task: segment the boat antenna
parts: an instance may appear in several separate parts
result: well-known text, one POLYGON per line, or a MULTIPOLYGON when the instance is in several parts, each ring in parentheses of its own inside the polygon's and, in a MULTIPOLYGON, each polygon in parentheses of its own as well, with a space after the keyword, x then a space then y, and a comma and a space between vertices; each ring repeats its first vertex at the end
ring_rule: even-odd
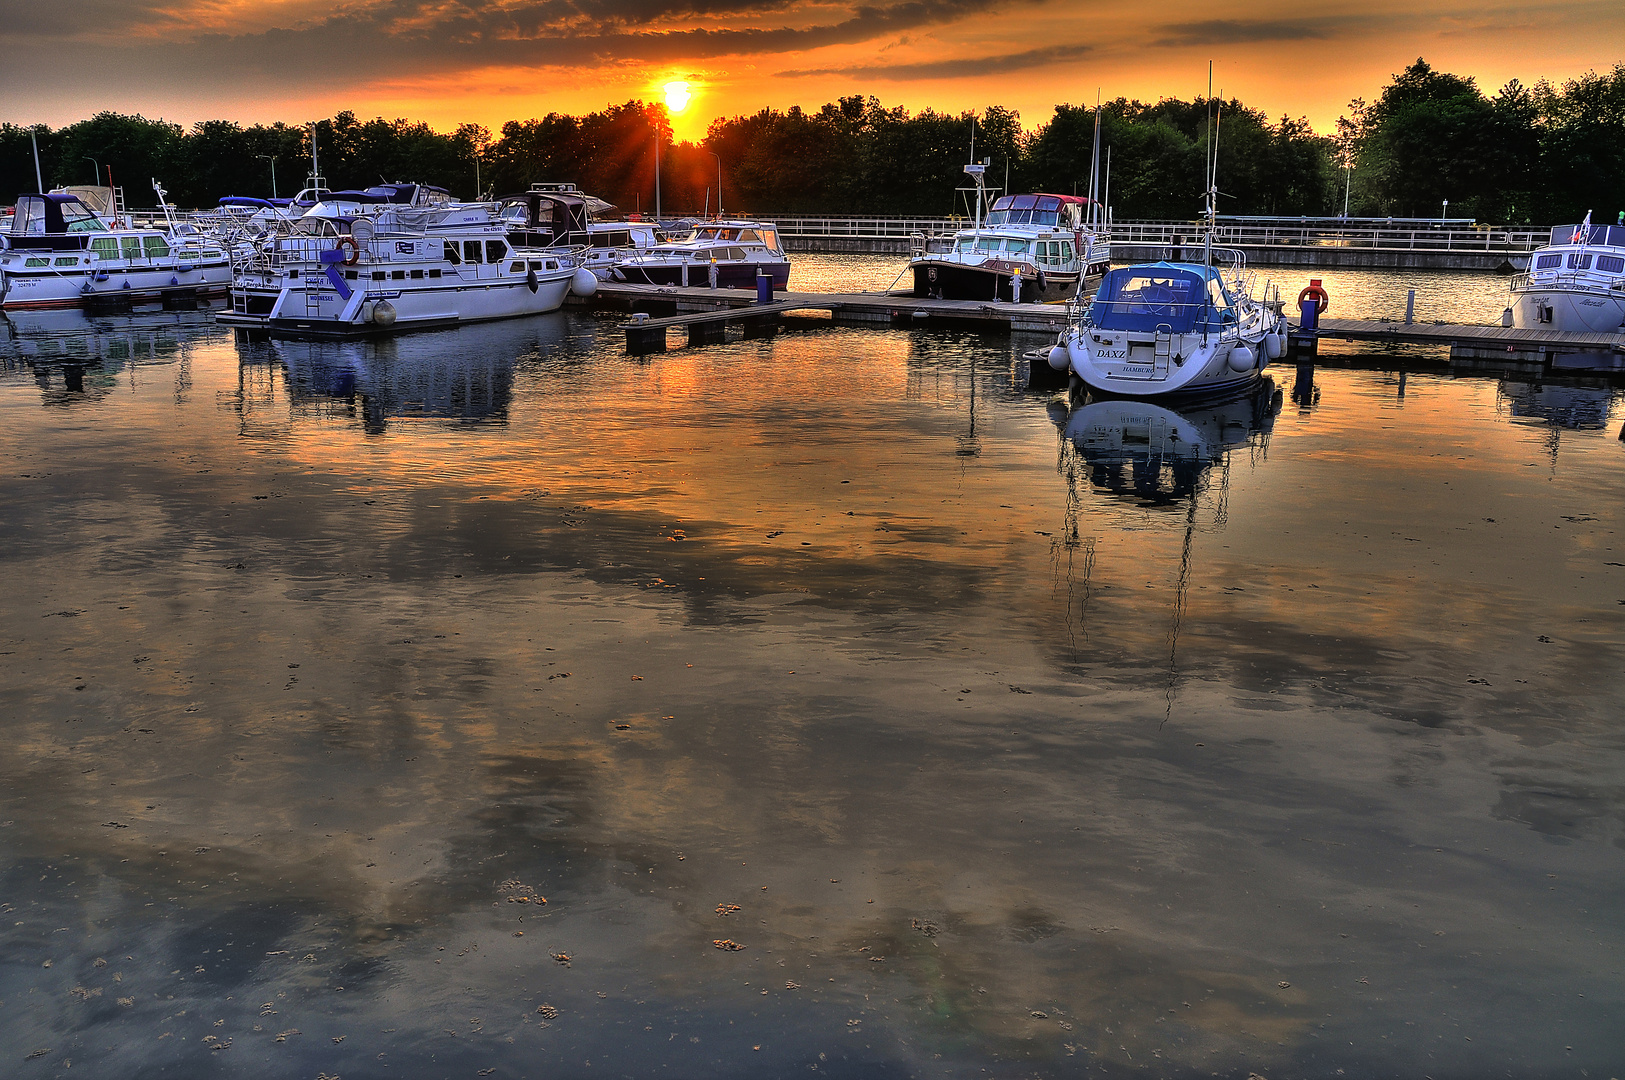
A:
POLYGON ((1098 209, 1101 121, 1100 91, 1097 87, 1097 105, 1095 111, 1093 142, 1089 189, 1089 198, 1090 202, 1088 219, 1092 230, 1099 227, 1098 209))
POLYGON ((41 174, 36 132, 32 127, 30 132, 36 176, 37 190, 43 193, 45 190, 41 174))
POLYGON ((1216 165, 1216 154, 1217 126, 1213 114, 1214 110, 1212 88, 1213 62, 1210 58, 1207 97, 1207 166, 1204 191, 1206 226, 1204 233, 1204 265, 1212 266, 1212 242, 1215 225, 1216 165))

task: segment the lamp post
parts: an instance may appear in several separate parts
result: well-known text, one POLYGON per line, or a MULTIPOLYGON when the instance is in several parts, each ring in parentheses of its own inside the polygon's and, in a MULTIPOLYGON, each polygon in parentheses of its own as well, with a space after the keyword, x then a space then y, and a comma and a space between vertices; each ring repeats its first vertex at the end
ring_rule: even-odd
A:
POLYGON ((100 182, 100 166, 96 159, 87 155, 84 159, 92 162, 94 171, 94 175, 93 184, 99 186, 100 182))
POLYGON ((1352 170, 1351 166, 1346 166, 1345 170, 1346 174, 1345 189, 1345 199, 1343 211, 1343 218, 1346 220, 1348 216, 1350 187, 1352 170))
POLYGON ((272 185, 272 198, 277 199, 277 188, 275 170, 275 164, 277 157, 273 155, 259 154, 256 157, 270 161, 272 185))
POLYGON ((1449 199, 1444 199, 1442 203, 1441 214, 1441 226, 1444 223, 1447 213, 1449 203, 1449 199))
POLYGON ((721 196, 722 188, 722 169, 720 157, 716 152, 708 152, 717 160, 718 170, 717 195, 717 216, 719 219, 723 216, 723 212, 721 196))
POLYGON ((661 217, 660 157, 659 127, 657 123, 654 128, 655 195, 655 222, 658 227, 661 217))

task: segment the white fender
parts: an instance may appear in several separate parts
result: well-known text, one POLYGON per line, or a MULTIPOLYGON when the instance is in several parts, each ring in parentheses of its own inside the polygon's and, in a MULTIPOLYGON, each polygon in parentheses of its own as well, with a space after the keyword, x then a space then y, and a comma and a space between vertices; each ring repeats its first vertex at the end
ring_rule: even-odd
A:
POLYGON ((589 269, 582 268, 575 271, 571 278, 570 285, 571 291, 580 297, 591 297, 597 291, 598 279, 589 269))
POLYGON ((1048 352, 1047 361, 1051 368, 1058 371, 1067 369, 1070 363, 1070 354, 1064 345, 1057 344, 1048 352))
POLYGON ((1263 342, 1265 355, 1272 361, 1280 358, 1282 352, 1281 339, 1278 333, 1273 331, 1265 335, 1263 342))
POLYGON ((1255 355, 1247 345, 1238 344, 1231 350, 1228 360, 1230 368, 1237 373, 1244 373, 1253 369, 1255 365, 1255 355))

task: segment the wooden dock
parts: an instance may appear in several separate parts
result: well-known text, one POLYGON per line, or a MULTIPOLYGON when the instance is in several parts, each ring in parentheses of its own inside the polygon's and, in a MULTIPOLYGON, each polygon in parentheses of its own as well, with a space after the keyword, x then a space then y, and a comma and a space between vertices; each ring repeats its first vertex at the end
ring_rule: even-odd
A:
POLYGON ((665 351, 669 329, 683 328, 690 346, 722 341, 729 325, 740 326, 746 336, 767 336, 777 331, 782 315, 804 311, 827 311, 837 323, 874 326, 981 325, 1012 331, 1058 334, 1067 324, 1067 308, 1063 303, 1031 304, 921 299, 902 293, 821 293, 781 292, 768 304, 757 304, 755 295, 742 290, 662 287, 601 283, 595 296, 576 303, 629 310, 634 317, 625 324, 628 351, 639 353, 665 351))
MULTIPOLYGON (((601 283, 595 297, 570 301, 575 304, 633 312, 624 326, 628 351, 639 354, 667 350, 669 330, 683 329, 690 347, 724 341, 729 326, 738 326, 746 337, 769 337, 781 329, 783 316, 799 312, 828 312, 836 323, 879 327, 962 326, 1056 335, 1067 326, 1067 305, 933 300, 895 292, 837 293, 782 292, 770 304, 757 304, 755 295, 741 290, 661 287, 601 283)), ((1585 370, 1625 372, 1625 334, 1569 332, 1484 325, 1322 318, 1317 332, 1305 332, 1293 321, 1289 335, 1293 353, 1313 357, 1322 341, 1447 346, 1453 360, 1484 360, 1540 367, 1573 367, 1580 357, 1585 370)))

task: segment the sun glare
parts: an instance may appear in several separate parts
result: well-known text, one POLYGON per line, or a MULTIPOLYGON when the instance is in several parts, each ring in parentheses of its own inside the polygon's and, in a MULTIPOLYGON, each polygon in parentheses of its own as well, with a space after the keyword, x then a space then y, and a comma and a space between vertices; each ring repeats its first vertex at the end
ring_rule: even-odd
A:
POLYGON ((669 111, 673 113, 681 113, 689 103, 691 96, 689 84, 683 81, 674 81, 665 84, 663 88, 666 96, 666 104, 669 111))

